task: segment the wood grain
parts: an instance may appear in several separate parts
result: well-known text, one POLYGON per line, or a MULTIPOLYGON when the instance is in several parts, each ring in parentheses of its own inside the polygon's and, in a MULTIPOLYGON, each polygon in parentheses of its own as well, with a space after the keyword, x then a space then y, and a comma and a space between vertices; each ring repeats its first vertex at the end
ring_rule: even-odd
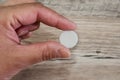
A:
POLYGON ((120 17, 120 1, 118 0, 51 0, 53 1, 49 0, 38 0, 38 1, 51 8, 64 15, 75 16, 79 17, 81 15, 87 15, 92 16, 90 15, 94 16, 92 15, 97 16, 105 16, 106 18, 106 16, 110 17, 108 16, 113 17, 120 17))
MULTIPOLYGON (((67 17, 69 18, 74 21, 75 21, 78 26, 77 30, 75 31, 78 33, 79 37, 79 42, 77 46, 73 49, 71 49, 72 57, 69 59, 62 60, 62 59, 48 61, 36 64, 24 70, 14 77, 12 80, 120 80, 120 19, 118 18, 107 18, 91 17, 84 16, 77 18, 71 17, 67 17)), ((50 40, 59 41, 59 36, 62 31, 60 30, 55 29, 42 24, 39 30, 35 32, 31 38, 23 41, 26 45, 27 44, 38 42, 46 41, 50 40)))

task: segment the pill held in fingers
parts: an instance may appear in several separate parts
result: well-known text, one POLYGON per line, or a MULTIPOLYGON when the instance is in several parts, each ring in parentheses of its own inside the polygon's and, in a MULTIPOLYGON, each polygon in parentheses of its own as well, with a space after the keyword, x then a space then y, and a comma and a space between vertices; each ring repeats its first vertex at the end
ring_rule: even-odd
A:
POLYGON ((78 41, 78 36, 76 32, 72 31, 63 31, 60 36, 59 39, 61 44, 70 49, 75 47, 77 45, 78 41))

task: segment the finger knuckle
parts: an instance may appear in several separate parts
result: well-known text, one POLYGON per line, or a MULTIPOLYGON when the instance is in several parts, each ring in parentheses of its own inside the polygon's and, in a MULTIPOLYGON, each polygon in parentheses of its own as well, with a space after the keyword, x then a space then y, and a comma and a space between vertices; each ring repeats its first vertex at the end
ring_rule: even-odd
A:
POLYGON ((56 42, 50 41, 45 43, 47 44, 46 45, 44 51, 42 53, 42 60, 49 60, 53 58, 54 58, 58 57, 56 55, 57 52, 54 45, 52 44, 56 42))

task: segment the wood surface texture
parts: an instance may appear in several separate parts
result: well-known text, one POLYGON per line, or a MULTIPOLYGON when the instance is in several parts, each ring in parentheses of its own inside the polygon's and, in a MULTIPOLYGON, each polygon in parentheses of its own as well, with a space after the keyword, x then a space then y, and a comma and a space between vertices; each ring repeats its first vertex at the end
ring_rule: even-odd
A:
POLYGON ((94 16, 92 15, 97 16, 102 16, 106 17, 107 16, 116 17, 120 17, 120 0, 38 0, 38 1, 51 8, 64 15, 74 16, 78 16, 79 17, 81 15, 89 15, 90 17, 90 15, 94 16))
MULTIPOLYGON (((90 17, 84 16, 77 18, 68 16, 68 18, 72 20, 76 23, 78 27, 76 31, 78 33, 79 37, 79 42, 77 46, 73 49, 71 49, 71 51, 72 55, 70 59, 62 59, 47 61, 40 63, 36 64, 33 66, 29 67, 26 69, 22 71, 14 77, 13 78, 12 80, 120 80, 120 19, 118 18, 110 18, 90 17)), ((25 44, 29 44, 37 42, 47 41, 51 40, 60 42, 59 41, 59 36, 62 31, 42 24, 41 25, 40 29, 35 32, 34 33, 31 38, 23 41, 25 44)))
MULTIPOLYGON (((71 16, 77 16, 79 17, 81 15, 87 15, 92 16, 90 15, 95 16, 102 16, 107 17, 105 16, 112 17, 120 17, 120 0, 36 0, 51 8, 55 10, 63 15, 68 16, 68 15, 71 16)), ((1 5, 3 1, 8 1, 6 0, 0 0, 1 5)))

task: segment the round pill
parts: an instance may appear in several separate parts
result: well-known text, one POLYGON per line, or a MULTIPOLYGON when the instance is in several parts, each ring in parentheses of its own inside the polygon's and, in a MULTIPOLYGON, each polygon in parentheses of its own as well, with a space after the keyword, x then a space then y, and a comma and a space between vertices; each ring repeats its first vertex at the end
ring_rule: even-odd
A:
POLYGON ((78 42, 78 36, 76 32, 72 31, 63 31, 61 34, 59 39, 61 44, 68 48, 72 48, 75 47, 78 42))

